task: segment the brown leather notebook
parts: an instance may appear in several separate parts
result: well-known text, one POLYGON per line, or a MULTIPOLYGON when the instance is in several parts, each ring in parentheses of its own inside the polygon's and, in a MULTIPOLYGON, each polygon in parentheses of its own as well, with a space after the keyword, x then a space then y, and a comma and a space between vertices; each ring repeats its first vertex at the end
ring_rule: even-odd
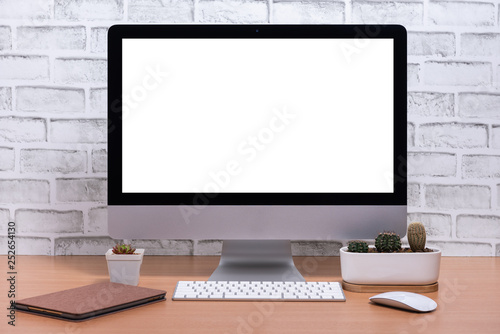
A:
POLYGON ((105 282, 84 286, 20 300, 16 301, 16 309, 26 312, 69 320, 85 320, 94 317, 143 305, 165 300, 166 291, 109 282, 105 282))

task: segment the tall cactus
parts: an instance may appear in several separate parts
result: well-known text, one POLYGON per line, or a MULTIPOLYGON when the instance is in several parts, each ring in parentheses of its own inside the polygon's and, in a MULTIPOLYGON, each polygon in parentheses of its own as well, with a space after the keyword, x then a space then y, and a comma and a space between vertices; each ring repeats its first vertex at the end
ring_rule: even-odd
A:
POLYGON ((407 236, 410 247, 413 252, 422 251, 425 249, 426 237, 426 233, 425 228, 423 224, 419 222, 413 222, 415 223, 411 223, 408 227, 407 236))

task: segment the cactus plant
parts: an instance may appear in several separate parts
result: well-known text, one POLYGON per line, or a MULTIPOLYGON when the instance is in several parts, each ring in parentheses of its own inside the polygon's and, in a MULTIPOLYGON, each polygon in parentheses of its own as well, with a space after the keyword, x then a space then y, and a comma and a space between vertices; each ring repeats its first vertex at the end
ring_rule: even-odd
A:
POLYGON ((126 244, 118 244, 113 247, 112 252, 115 254, 134 254, 134 253, 136 249, 131 246, 132 245, 126 244))
POLYGON ((350 241, 348 244, 348 250, 349 252, 366 253, 368 252, 368 245, 367 243, 363 241, 356 240, 354 241, 350 241))
POLYGON ((425 249, 426 237, 426 233, 425 228, 423 224, 419 222, 413 222, 415 223, 411 223, 408 227, 407 236, 410 247, 413 252, 422 251, 425 249))
POLYGON ((379 233, 375 240, 375 246, 378 252, 395 252, 400 250, 401 248, 401 243, 400 236, 396 234, 393 232, 382 232, 384 233, 379 233))

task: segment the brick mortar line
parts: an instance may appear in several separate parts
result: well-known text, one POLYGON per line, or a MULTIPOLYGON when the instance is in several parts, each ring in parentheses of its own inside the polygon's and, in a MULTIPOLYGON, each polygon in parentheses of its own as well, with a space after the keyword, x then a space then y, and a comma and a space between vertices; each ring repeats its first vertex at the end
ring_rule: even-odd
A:
POLYGON ((409 206, 408 214, 427 214, 444 215, 449 216, 453 218, 453 216, 464 215, 474 215, 483 216, 496 215, 500 214, 500 209, 496 210, 496 214, 491 214, 491 210, 485 209, 480 209, 472 210, 467 210, 461 209, 463 210, 443 209, 439 209, 428 207, 421 207, 409 206))
MULTIPOLYGON (((475 180, 453 178, 425 176, 419 177, 411 177, 410 175, 410 180, 408 180, 408 184, 413 184, 423 186, 425 187, 420 189, 423 190, 427 186, 442 186, 446 187, 450 186, 467 187, 488 188, 491 189, 499 184, 500 180, 496 179, 487 179, 487 182, 483 179, 473 179, 475 180), (476 182, 481 181, 478 183, 476 182)), ((494 206, 490 208, 482 208, 472 209, 468 208, 462 209, 448 209, 455 212, 462 210, 468 211, 471 210, 485 210, 490 211, 497 207, 494 206)), ((420 202, 423 204, 426 202, 420 202)))
POLYGON ((274 17, 273 13, 274 9, 274 1, 272 0, 267 0, 267 12, 268 18, 267 22, 269 23, 273 23, 273 17, 274 17))
MULTIPOLYGON (((469 156, 469 155, 486 156, 490 156, 494 157, 499 155, 500 153, 497 149, 491 150, 487 147, 471 148, 461 148, 439 147, 434 147, 417 146, 413 147, 409 147, 409 153, 433 153, 438 154, 436 153, 445 154, 461 154, 469 156)), ((439 179, 441 177, 435 176, 439 179)), ((417 176, 416 174, 411 177, 417 176)), ((483 179, 482 177, 477 179, 483 179)))

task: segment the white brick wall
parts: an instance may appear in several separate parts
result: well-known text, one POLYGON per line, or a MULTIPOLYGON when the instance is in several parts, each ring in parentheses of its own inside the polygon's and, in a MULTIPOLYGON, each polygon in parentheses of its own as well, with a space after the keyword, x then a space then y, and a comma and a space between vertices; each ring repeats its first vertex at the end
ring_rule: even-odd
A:
POLYGON ((430 184, 425 186, 425 204, 427 208, 442 209, 444 210, 449 209, 461 210, 462 209, 489 209, 491 206, 491 191, 489 187, 463 184, 459 185, 430 184))
POLYGON ((5 147, 0 147, 0 171, 12 171, 14 170, 15 162, 15 152, 13 148, 5 147))
POLYGON ((22 209, 17 209, 15 216, 15 221, 20 233, 77 233, 81 234, 83 231, 83 213, 80 211, 66 211, 44 210, 22 209))
POLYGON ((0 80, 37 80, 45 82, 49 79, 49 57, 45 56, 25 55, 0 55, 0 80))
POLYGON ((26 26, 22 26, 17 28, 17 46, 19 49, 34 50, 45 50, 49 49, 56 50, 85 50, 86 41, 85 28, 84 26, 59 26, 51 27, 44 26, 40 27, 26 26))
POLYGON ((467 215, 458 215, 457 218, 457 238, 500 238, 500 216, 489 216, 467 215))
POLYGON ((409 225, 409 223, 418 221, 423 223, 426 226, 427 238, 432 239, 440 238, 441 239, 447 239, 451 238, 452 234, 452 219, 451 215, 447 214, 420 213, 409 213, 407 221, 409 225))
POLYGON ((19 86, 16 88, 17 108, 18 111, 24 111, 45 112, 60 113, 83 112, 85 111, 85 93, 84 89, 53 88, 51 87, 33 87, 19 86))
POLYGON ((197 21, 204 23, 237 23, 241 22, 250 23, 264 23, 269 22, 268 2, 261 0, 199 0, 196 15, 197 13, 197 21))
POLYGON ((97 113, 106 114, 107 112, 107 90, 104 88, 98 88, 94 89, 90 89, 90 97, 89 95, 90 103, 90 112, 93 113, 97 113))
POLYGON ((454 95, 451 93, 427 92, 414 92, 410 91, 408 94, 408 100, 407 104, 408 108, 408 115, 415 116, 453 116, 454 112, 454 95))
POLYGON ((20 149, 20 173, 59 173, 63 174, 72 173, 85 173, 87 165, 86 163, 87 155, 85 151, 67 150, 35 149, 20 149))
POLYGON ((50 186, 48 180, 17 179, 2 179, 0 182, 0 203, 8 204, 29 203, 49 203, 50 186))
POLYGON ((107 193, 106 192, 106 179, 102 178, 62 178, 60 179, 56 179, 56 183, 57 201, 62 202, 105 202, 107 193))
POLYGON ((21 19, 28 20, 40 20, 49 19, 53 16, 54 4, 54 0, 26 0, 22 1, 14 0, 0 0, 0 19, 12 19, 17 20, 21 19))
MULTIPOLYGON (((500 94, 484 94, 475 92, 477 93, 459 93, 458 106, 459 116, 464 117, 469 117, 492 118, 500 119, 500 94)), ((497 54, 500 55, 500 50, 497 54)))
POLYGON ((56 58, 54 66, 54 81, 58 83, 65 84, 102 83, 100 84, 105 84, 107 79, 107 64, 105 59, 83 58, 56 58))
POLYGON ((193 22, 194 16, 194 0, 170 0, 166 1, 146 0, 129 0, 128 15, 128 21, 136 23, 186 23, 193 22))
POLYGON ((54 16, 56 20, 82 21, 87 20, 91 21, 110 20, 122 20, 124 16, 124 0, 74 0, 70 1, 66 0, 55 0, 55 12, 54 16))
POLYGON ((500 34, 490 33, 464 33, 461 37, 461 55, 466 56, 498 56, 500 53, 500 34))
POLYGON ((436 123, 424 123, 419 126, 419 135, 417 141, 417 146, 428 148, 479 148, 488 146, 488 126, 483 124, 463 123, 452 122, 454 123, 434 122, 436 123))
POLYGON ((409 63, 407 65, 407 83, 409 88, 418 85, 420 81, 420 78, 421 64, 409 63))
POLYGON ((7 26, 1 26, 0 29, 0 51, 2 50, 6 50, 11 49, 11 28, 7 26))
POLYGON ((409 152, 407 158, 408 159, 407 170, 408 176, 438 176, 447 177, 456 175, 456 171, 457 159, 455 154, 449 153, 421 152, 409 152))
POLYGON ((3 143, 10 142, 16 142, 20 143, 27 142, 45 142, 47 137, 46 130, 46 120, 41 118, 34 118, 11 116, 6 116, 4 117, 0 117, 0 139, 3 143))
POLYGON ((411 32, 408 32, 408 55, 419 56, 439 56, 443 57, 454 56, 456 50, 455 41, 456 39, 454 33, 444 32, 423 32, 419 31, 411 32))
POLYGON ((90 47, 91 53, 98 53, 105 54, 107 51, 107 32, 108 28, 106 27, 97 27, 95 28, 91 28, 91 42, 90 47))
POLYGON ((389 1, 385 2, 371 1, 352 1, 352 23, 388 23, 386 24, 395 23, 402 24, 406 26, 417 26, 422 24, 424 12, 424 6, 423 1, 389 1))
POLYGON ((447 26, 493 26, 496 24, 495 19, 495 10, 496 6, 493 2, 459 1, 433 1, 429 3, 428 10, 428 22, 430 25, 447 26))
POLYGON ((428 85, 466 86, 491 85, 492 67, 491 63, 485 62, 448 61, 426 61, 423 66, 424 83, 428 85))
MULTIPOLYGON (((0 0, 0 253, 6 253, 5 223, 15 219, 19 227, 19 252, 25 254, 102 254, 114 243, 107 234, 106 187, 107 158, 106 141, 106 35, 108 27, 117 23, 188 23, 192 22, 251 23, 400 23, 408 28, 408 210, 408 222, 422 221, 428 229, 430 245, 441 247, 446 255, 500 255, 500 5, 498 0, 467 0, 445 1, 408 0, 139 0, 0 0)), ((219 240, 146 240, 138 242, 156 254, 218 254, 221 244, 219 240)), ((343 242, 294 242, 294 254, 336 254, 343 242)))
POLYGON ((422 187, 418 184, 414 183, 408 183, 407 194, 407 201, 409 206, 420 206, 421 188, 422 187))
POLYGON ((11 88, 9 87, 0 87, 0 111, 12 110, 12 95, 11 88))
POLYGON ((335 2, 321 1, 317 2, 313 1, 305 2, 295 2, 282 1, 274 3, 272 15, 273 23, 292 23, 315 24, 322 23, 326 24, 339 23, 344 23, 345 4, 342 2, 335 2))
POLYGON ((106 142, 107 136, 107 123, 105 119, 52 119, 50 123, 51 131, 50 129, 49 140, 56 143, 102 143, 106 142))
POLYGON ((491 144, 491 148, 496 149, 500 149, 500 126, 494 126, 492 127, 491 144))
POLYGON ((97 149, 92 151, 92 170, 94 173, 107 172, 107 150, 105 149, 97 149))

